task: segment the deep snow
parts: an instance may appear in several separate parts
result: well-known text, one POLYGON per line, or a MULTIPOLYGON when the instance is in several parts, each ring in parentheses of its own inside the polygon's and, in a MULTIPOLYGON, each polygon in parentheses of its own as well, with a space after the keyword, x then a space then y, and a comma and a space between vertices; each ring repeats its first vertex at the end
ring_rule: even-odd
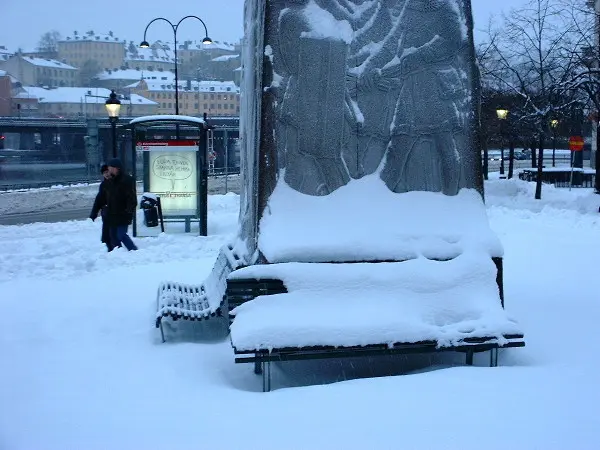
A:
POLYGON ((461 449, 599 449, 600 427, 598 376, 600 364, 595 356, 600 312, 597 290, 597 269, 600 250, 600 198, 589 191, 545 188, 543 201, 533 201, 532 186, 520 181, 494 180, 486 183, 487 210, 491 226, 504 245, 506 307, 526 333, 527 347, 500 351, 500 368, 486 368, 487 354, 476 356, 476 367, 452 366, 464 358, 450 355, 288 363, 273 367, 273 392, 264 393, 250 365, 234 365, 232 348, 222 325, 213 320, 194 326, 180 325, 177 335, 167 328, 168 342, 161 344, 158 331, 153 328, 156 289, 160 280, 171 279, 188 283, 200 283, 210 270, 219 248, 237 229, 238 195, 212 196, 209 207, 209 237, 175 234, 137 240, 141 250, 132 254, 121 250, 107 255, 99 241, 100 224, 87 221, 0 227, 0 305, 4 320, 0 329, 0 446, 1 450, 90 449, 242 449, 364 449, 368 448, 461 449))

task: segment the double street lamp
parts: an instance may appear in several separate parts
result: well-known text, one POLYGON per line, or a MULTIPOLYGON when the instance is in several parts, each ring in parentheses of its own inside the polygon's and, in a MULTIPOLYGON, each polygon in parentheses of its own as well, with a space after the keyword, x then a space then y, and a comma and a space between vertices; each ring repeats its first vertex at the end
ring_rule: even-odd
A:
POLYGON ((174 36, 174 41, 175 79, 175 114, 179 116, 179 101, 178 78, 178 69, 177 46, 177 31, 179 26, 185 19, 192 18, 199 20, 203 24, 205 31, 205 36, 202 41, 203 44, 211 44, 213 41, 209 38, 206 25, 202 19, 194 15, 189 15, 184 17, 175 24, 163 17, 158 17, 150 21, 146 27, 144 33, 143 41, 139 44, 141 48, 149 48, 150 45, 146 39, 146 34, 149 27, 153 22, 160 20, 167 22, 172 28, 174 36))
POLYGON ((501 123, 500 127, 501 149, 501 155, 500 174, 502 179, 505 172, 504 153, 504 123, 509 115, 509 110, 500 108, 496 110, 497 116, 501 123))
POLYGON ((118 121, 121 103, 116 94, 113 89, 109 97, 106 101, 105 104, 112 130, 112 157, 115 158, 117 157, 117 144, 116 125, 118 121))

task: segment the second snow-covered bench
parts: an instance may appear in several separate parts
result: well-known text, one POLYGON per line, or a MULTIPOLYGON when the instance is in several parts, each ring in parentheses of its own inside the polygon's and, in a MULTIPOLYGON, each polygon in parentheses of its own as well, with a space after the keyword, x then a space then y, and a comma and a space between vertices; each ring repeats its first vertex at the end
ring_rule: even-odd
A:
POLYGON ((465 254, 448 261, 438 261, 421 258, 400 262, 334 264, 328 263, 287 263, 256 265, 242 268, 231 273, 228 278, 226 296, 231 321, 230 338, 238 363, 255 363, 255 372, 263 375, 263 391, 270 391, 270 363, 276 361, 451 351, 465 352, 467 364, 472 364, 474 352, 490 351, 490 366, 497 366, 497 348, 524 347, 523 332, 506 314, 502 302, 501 258, 486 260, 475 254, 465 254))

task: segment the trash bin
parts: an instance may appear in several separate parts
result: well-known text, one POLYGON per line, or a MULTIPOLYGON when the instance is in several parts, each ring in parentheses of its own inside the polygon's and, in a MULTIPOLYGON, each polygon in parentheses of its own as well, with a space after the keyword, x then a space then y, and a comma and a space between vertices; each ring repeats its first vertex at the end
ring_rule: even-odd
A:
POLYGON ((144 219, 144 225, 150 228, 159 226, 159 221, 158 198, 155 196, 151 196, 143 195, 140 204, 140 208, 143 209, 144 219))

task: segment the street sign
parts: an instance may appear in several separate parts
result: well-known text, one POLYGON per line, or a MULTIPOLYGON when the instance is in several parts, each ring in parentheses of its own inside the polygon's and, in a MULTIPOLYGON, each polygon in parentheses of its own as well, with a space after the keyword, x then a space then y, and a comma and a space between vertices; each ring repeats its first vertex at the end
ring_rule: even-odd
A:
POLYGON ((569 139, 569 149, 572 151, 582 151, 584 146, 584 141, 583 137, 579 136, 571 136, 569 139))

